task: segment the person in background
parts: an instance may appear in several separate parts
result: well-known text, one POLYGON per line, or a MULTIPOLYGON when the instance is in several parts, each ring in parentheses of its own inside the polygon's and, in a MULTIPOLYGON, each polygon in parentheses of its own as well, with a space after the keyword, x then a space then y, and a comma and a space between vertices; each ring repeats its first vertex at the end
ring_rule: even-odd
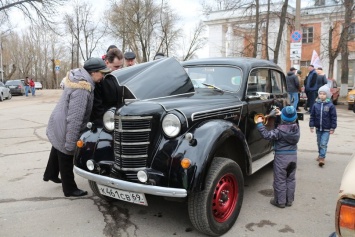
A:
POLYGON ((137 63, 135 62, 136 56, 134 52, 125 52, 124 55, 124 59, 125 67, 129 67, 134 65, 137 63))
MULTIPOLYGON (((298 97, 299 100, 300 98, 300 94, 302 91, 302 89, 304 85, 304 80, 302 78, 302 72, 301 70, 297 70, 296 75, 299 81, 298 97)), ((298 99, 297 109, 295 110, 300 111, 299 106, 299 101, 298 99)))
POLYGON ((280 208, 285 208, 285 206, 292 206, 294 198, 296 182, 295 178, 297 163, 297 144, 300 138, 300 130, 298 124, 296 123, 297 117, 297 112, 293 106, 285 106, 281 112, 277 110, 277 115, 281 115, 281 124, 275 129, 268 131, 263 124, 263 120, 260 116, 257 121, 257 127, 262 137, 265 139, 274 141, 274 154, 275 154, 273 167, 274 173, 274 180, 273 184, 274 192, 274 197, 270 201, 271 204, 280 208))
MULTIPOLYGON (((108 77, 99 83, 96 84, 96 88, 94 92, 94 101, 91 115, 90 119, 94 124, 96 126, 103 126, 103 115, 109 108, 117 106, 118 99, 122 97, 122 94, 119 88, 117 81, 114 77, 108 77)), ((122 69, 123 65, 123 54, 121 50, 115 48, 108 51, 105 61, 108 68, 112 70, 117 70, 122 69)))
POLYGON ((289 72, 287 74, 286 79, 287 91, 289 95, 290 103, 291 104, 293 105, 296 110, 297 108, 297 107, 299 99, 298 92, 299 94, 299 80, 296 74, 297 69, 293 67, 291 67, 289 72))
MULTIPOLYGON (((313 105, 314 104, 317 97, 318 92, 317 88, 317 79, 318 75, 313 65, 309 65, 308 67, 309 73, 305 81, 305 89, 307 96, 307 104, 310 110, 312 109, 313 105)), ((307 112, 308 114, 311 112, 307 112)))
POLYGON ((321 67, 318 67, 317 70, 316 69, 318 75, 317 76, 317 89, 318 91, 320 87, 327 84, 328 82, 327 78, 321 67))
POLYGON ((110 45, 107 50, 106 53, 106 54, 102 55, 102 59, 105 60, 107 54, 110 50, 116 48, 117 50, 117 46, 113 45, 110 45))
POLYGON ((156 60, 161 59, 165 57, 164 53, 160 52, 156 53, 156 54, 153 59, 154 60, 156 60))
POLYGON ((24 81, 25 91, 25 96, 28 97, 28 93, 30 88, 29 80, 27 76, 24 81))
POLYGON ((327 149, 327 146, 329 139, 330 134, 333 134, 337 126, 337 116, 336 109, 331 100, 331 94, 329 86, 324 85, 318 89, 318 98, 316 102, 311 110, 309 126, 312 133, 314 132, 314 128, 316 128, 317 141, 318 149, 318 156, 316 159, 320 167, 324 167, 327 149))
POLYGON ((83 196, 88 193, 78 188, 74 179, 73 166, 73 157, 77 142, 81 133, 85 128, 91 113, 94 95, 95 84, 103 79, 104 73, 111 71, 101 58, 91 58, 84 62, 83 68, 74 69, 68 72, 63 93, 52 113, 49 119, 46 134, 52 146, 47 165, 43 177, 44 182, 51 181, 55 183, 62 183, 62 187, 65 197, 74 197, 83 196), (58 176, 60 172, 61 180, 58 176))
POLYGON ((35 84, 32 78, 29 80, 30 91, 31 89, 32 96, 35 96, 35 84))
POLYGON ((112 69, 110 70, 112 71, 120 69, 122 69, 124 65, 124 61, 122 51, 117 48, 111 48, 107 53, 105 58, 105 62, 108 68, 112 69))

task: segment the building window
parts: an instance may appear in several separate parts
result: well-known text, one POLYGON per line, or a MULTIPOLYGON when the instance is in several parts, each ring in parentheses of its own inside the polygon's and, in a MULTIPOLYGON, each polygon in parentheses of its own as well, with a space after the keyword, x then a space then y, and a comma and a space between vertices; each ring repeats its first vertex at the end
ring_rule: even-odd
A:
POLYGON ((315 2, 315 6, 324 6, 325 4, 325 0, 316 0, 315 2))
POLYGON ((311 61, 301 61, 301 62, 300 66, 303 67, 309 67, 307 66, 311 65, 311 61))
POLYGON ((312 43, 313 41, 314 36, 313 31, 313 27, 306 27, 302 29, 302 43, 312 43))
POLYGON ((355 23, 351 23, 348 29, 348 34, 349 40, 355 40, 355 23))

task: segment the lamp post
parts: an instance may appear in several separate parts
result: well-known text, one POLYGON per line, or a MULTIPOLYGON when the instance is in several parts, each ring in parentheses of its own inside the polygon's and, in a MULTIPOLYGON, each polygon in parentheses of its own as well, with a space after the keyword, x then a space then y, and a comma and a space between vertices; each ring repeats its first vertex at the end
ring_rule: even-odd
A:
POLYGON ((1 69, 0 74, 1 72, 1 81, 2 83, 4 79, 3 76, 4 73, 3 68, 3 62, 2 58, 3 54, 2 47, 2 34, 0 34, 0 54, 1 52, 0 59, 0 64, 1 68, 0 69, 1 69))

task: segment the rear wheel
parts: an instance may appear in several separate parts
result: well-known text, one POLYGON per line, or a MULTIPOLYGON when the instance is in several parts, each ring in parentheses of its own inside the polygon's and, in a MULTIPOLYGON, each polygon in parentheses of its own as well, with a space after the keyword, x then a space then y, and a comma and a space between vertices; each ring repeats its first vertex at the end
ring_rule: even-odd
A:
POLYGON ((99 192, 96 182, 89 180, 88 180, 90 187, 94 194, 104 200, 108 202, 112 202, 117 201, 117 199, 111 198, 103 195, 99 192))
POLYGON ((353 108, 353 104, 348 104, 348 110, 352 110, 353 108))
POLYGON ((237 219, 242 205, 244 189, 244 182, 242 172, 238 164, 230 159, 215 157, 206 176, 205 185, 205 189, 200 192, 192 193, 188 199, 188 210, 190 219, 195 228, 204 233, 213 236, 218 236, 227 232, 233 225, 237 219))

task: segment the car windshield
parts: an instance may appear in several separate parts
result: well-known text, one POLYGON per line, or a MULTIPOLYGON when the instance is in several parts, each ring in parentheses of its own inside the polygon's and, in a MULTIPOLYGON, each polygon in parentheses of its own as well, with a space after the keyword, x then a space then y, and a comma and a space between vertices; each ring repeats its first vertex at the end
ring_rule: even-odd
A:
POLYGON ((242 78, 242 71, 238 68, 222 66, 204 66, 202 67, 189 67, 185 68, 185 69, 193 83, 195 88, 216 88, 221 89, 226 91, 237 92, 241 88, 242 78))

